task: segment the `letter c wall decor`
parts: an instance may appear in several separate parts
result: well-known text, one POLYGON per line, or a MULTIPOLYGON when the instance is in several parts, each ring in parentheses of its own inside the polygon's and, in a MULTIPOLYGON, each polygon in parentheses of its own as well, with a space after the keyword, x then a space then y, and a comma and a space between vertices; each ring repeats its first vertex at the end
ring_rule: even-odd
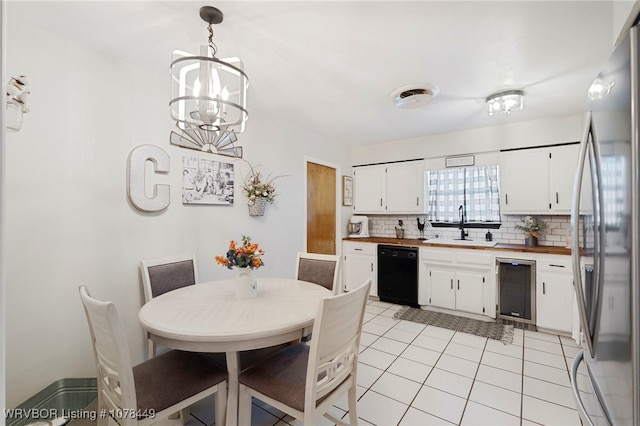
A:
POLYGON ((166 209, 170 203, 170 185, 154 185, 153 193, 153 197, 147 197, 145 193, 145 167, 148 160, 154 164, 154 172, 166 174, 170 172, 170 157, 164 150, 159 147, 152 145, 142 145, 133 149, 129 154, 127 167, 128 171, 127 182, 127 193, 130 201, 134 207, 143 212, 154 212, 166 209))

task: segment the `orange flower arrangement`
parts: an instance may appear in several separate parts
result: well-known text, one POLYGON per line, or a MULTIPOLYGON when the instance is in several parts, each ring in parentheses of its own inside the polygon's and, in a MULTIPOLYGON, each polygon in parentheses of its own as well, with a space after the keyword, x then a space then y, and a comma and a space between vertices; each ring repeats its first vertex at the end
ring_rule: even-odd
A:
POLYGON ((264 265, 264 263, 261 258, 265 251, 256 243, 252 243, 250 237, 242 235, 241 245, 238 246, 234 240, 231 240, 229 244, 229 248, 225 256, 214 256, 217 263, 229 269, 233 269, 233 267, 256 269, 264 265))

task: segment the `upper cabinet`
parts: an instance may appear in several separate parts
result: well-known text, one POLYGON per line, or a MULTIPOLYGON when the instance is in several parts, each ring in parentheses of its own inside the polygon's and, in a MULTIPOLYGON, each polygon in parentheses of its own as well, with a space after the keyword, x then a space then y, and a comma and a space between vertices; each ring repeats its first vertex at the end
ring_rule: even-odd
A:
POLYGON ((355 167, 353 172, 354 180, 354 213, 379 214, 418 213, 424 213, 425 209, 424 202, 425 177, 424 160, 355 167))
POLYGON ((566 145, 501 152, 501 211, 505 214, 570 214, 573 181, 578 159, 579 149, 579 144, 566 145))
POLYGON ((354 178, 354 213, 384 213, 386 208, 386 188, 387 184, 386 177, 386 165, 375 165, 373 166, 366 166, 354 168, 353 176, 354 178))

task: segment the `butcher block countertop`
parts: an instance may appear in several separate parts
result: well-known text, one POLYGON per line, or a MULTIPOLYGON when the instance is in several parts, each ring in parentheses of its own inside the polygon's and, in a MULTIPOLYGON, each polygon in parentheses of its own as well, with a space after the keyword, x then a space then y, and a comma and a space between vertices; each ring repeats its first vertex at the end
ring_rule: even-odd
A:
POLYGON ((431 244, 427 241, 415 239, 405 239, 381 237, 370 237, 366 238, 343 238, 344 241, 350 241, 367 243, 386 244, 408 246, 441 247, 461 249, 510 251, 534 253, 560 255, 571 255, 571 249, 555 246, 540 246, 532 247, 516 244, 497 244, 492 247, 483 247, 483 246, 444 244, 440 243, 436 244, 431 244))

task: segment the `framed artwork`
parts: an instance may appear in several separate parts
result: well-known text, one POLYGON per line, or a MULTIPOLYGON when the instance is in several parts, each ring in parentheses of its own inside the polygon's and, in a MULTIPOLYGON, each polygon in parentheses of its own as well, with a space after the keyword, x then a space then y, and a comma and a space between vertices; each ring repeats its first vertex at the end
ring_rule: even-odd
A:
POLYGON ((342 204, 345 206, 353 206, 353 178, 350 176, 342 176, 342 189, 343 199, 342 204))
POLYGON ((202 204, 225 205, 233 205, 234 197, 234 165, 231 163, 227 163, 200 158, 184 156, 183 159, 183 187, 182 198, 183 204, 202 204))

